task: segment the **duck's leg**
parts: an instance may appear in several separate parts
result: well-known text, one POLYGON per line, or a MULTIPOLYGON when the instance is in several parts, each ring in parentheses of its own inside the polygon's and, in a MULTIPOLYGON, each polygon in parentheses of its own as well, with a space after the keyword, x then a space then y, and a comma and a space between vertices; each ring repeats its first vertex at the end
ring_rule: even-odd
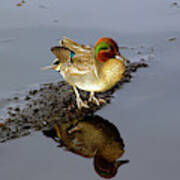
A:
POLYGON ((57 124, 56 126, 55 124, 54 128, 56 131, 56 133, 59 139, 62 139, 61 132, 60 133, 60 129, 57 124))
POLYGON ((95 97, 94 92, 90 92, 89 99, 88 101, 93 102, 98 106, 102 103, 103 104, 107 102, 103 99, 101 98, 99 98, 99 99, 95 97))
POLYGON ((69 134, 72 134, 74 132, 82 130, 81 129, 81 127, 77 125, 76 126, 72 128, 69 130, 68 131, 69 134))
POLYGON ((79 93, 76 87, 77 86, 73 86, 74 91, 76 96, 76 102, 78 109, 79 109, 83 108, 81 107, 88 108, 90 107, 85 103, 84 103, 80 97, 79 93))

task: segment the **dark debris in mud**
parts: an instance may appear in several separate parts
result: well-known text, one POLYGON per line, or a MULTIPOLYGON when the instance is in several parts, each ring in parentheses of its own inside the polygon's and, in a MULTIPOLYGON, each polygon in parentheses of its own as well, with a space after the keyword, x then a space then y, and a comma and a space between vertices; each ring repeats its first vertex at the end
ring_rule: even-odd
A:
POLYGON ((173 2, 171 5, 171 7, 174 7, 179 8, 180 6, 178 2, 173 2))
POLYGON ((172 37, 167 40, 170 42, 172 42, 177 40, 177 38, 176 37, 172 37))
MULTIPOLYGON (((87 114, 93 113, 104 106, 105 104, 100 105, 99 107, 94 104, 89 104, 90 108, 86 109, 78 110, 75 103, 75 96, 72 87, 64 81, 54 83, 48 83, 44 84, 38 89, 30 90, 29 92, 25 97, 24 101, 26 102, 24 106, 20 108, 18 106, 13 108, 11 107, 8 108, 8 117, 0 125, 0 142, 4 142, 8 140, 25 136, 36 130, 44 130, 47 128, 52 126, 59 121, 64 121, 66 122, 72 119, 76 119, 79 120, 83 118, 87 114)), ((97 97, 105 99, 108 104, 112 98, 112 94, 118 89, 125 83, 130 82, 132 77, 132 73, 136 72, 138 68, 143 68, 148 66, 145 61, 129 63, 126 68, 126 72, 124 74, 125 78, 121 81, 113 88, 107 92, 96 94, 97 97)), ((81 96, 83 100, 88 100, 88 92, 80 91, 81 96)), ((13 98, 18 99, 18 96, 13 98)))

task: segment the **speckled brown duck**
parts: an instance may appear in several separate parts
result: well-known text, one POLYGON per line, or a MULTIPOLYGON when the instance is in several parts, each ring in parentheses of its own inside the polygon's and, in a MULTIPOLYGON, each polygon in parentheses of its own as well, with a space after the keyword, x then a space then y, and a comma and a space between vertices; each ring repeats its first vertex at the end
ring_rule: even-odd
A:
POLYGON ((54 47, 51 49, 54 55, 57 57, 51 66, 48 67, 60 72, 64 79, 73 87, 76 97, 76 102, 79 109, 83 107, 88 108, 87 103, 82 101, 78 92, 77 88, 85 91, 90 92, 89 100, 88 101, 96 103, 98 105, 106 101, 102 99, 97 99, 94 94, 97 92, 103 92, 110 89, 119 81, 123 78, 123 74, 125 70, 124 62, 126 59, 119 53, 119 49, 117 43, 113 39, 104 37, 99 39, 96 43, 94 47, 87 46, 79 44, 75 42, 68 38, 64 38, 64 39, 60 41, 60 47, 54 47))

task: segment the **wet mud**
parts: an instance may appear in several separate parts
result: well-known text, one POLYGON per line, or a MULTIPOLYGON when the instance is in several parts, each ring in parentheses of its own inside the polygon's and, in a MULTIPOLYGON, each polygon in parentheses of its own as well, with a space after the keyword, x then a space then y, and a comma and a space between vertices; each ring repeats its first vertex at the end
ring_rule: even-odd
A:
MULTIPOLYGON (((30 90, 23 100, 23 106, 19 107, 20 106, 8 107, 7 110, 8 110, 6 116, 0 118, 3 123, 0 123, 0 142, 5 142, 17 138, 28 135, 33 131, 44 130, 47 128, 52 127, 59 121, 63 122, 67 122, 71 119, 75 119, 78 121, 89 114, 93 113, 100 109, 105 105, 110 102, 113 97, 113 93, 118 90, 126 83, 130 82, 134 72, 135 72, 140 68, 144 68, 148 66, 146 62, 142 60, 138 62, 134 62, 127 64, 126 70, 124 74, 124 79, 118 83, 115 87, 108 91, 103 93, 96 94, 97 97, 105 99, 106 103, 99 106, 92 103, 88 104, 91 107, 87 109, 78 110, 75 103, 75 96, 72 87, 65 82, 66 81, 62 81, 55 83, 50 83, 42 84, 39 89, 30 90)), ((80 94, 83 100, 88 100, 88 93, 80 90, 80 94)), ((18 97, 14 97, 13 100, 18 101, 19 99, 18 97)), ((7 100, 7 102, 12 100, 11 99, 7 100)))

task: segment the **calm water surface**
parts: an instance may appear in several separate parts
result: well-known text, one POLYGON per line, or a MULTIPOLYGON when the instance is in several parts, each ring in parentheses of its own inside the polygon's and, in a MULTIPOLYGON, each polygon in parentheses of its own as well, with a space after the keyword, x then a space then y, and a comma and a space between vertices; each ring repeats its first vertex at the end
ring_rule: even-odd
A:
MULTIPOLYGON (((59 40, 64 34, 81 43, 93 44, 99 36, 110 36, 117 40, 119 46, 133 47, 134 49, 122 50, 123 54, 132 60, 136 60, 149 54, 153 57, 148 60, 150 68, 142 69, 135 73, 132 82, 124 85, 122 89, 118 90, 114 95, 112 102, 97 113, 117 126, 125 143, 125 153, 122 159, 129 159, 130 163, 121 167, 117 175, 114 179, 145 179, 149 180, 153 179, 157 180, 162 179, 179 179, 180 150, 179 131, 180 123, 179 119, 180 115, 180 98, 179 94, 180 88, 179 80, 180 74, 180 38, 179 25, 180 8, 171 6, 172 1, 168 0, 163 0, 147 2, 145 1, 126 1, 110 3, 102 0, 95 3, 95 1, 90 1, 86 4, 80 0, 76 2, 55 1, 49 2, 42 0, 37 2, 32 0, 27 2, 21 7, 16 7, 16 3, 8 0, 2 0, 0 8, 0 106, 3 107, 3 99, 12 95, 25 93, 28 89, 33 88, 37 85, 44 82, 55 81, 60 78, 58 74, 50 71, 41 71, 39 67, 49 64, 54 57, 49 50, 51 46, 57 45, 59 40), (172 37, 176 37, 176 41, 167 41, 172 37), (142 55, 137 55, 138 50, 142 52, 142 55), (113 11, 109 11, 110 6, 113 11)), ((0 170, 1 178, 5 180, 13 179, 15 180, 24 179, 28 180, 37 179, 41 180, 46 179, 100 179, 94 171, 91 159, 86 159, 63 150, 56 145, 52 140, 47 138, 40 132, 36 132, 29 136, 19 139, 0 144, 0 170)))

